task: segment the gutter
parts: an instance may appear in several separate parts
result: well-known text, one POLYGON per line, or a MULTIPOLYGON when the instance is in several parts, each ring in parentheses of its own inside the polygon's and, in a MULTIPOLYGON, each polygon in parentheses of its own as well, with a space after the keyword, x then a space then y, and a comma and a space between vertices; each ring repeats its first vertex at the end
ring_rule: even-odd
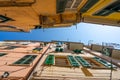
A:
POLYGON ((31 72, 27 75, 25 80, 30 80, 32 75, 33 75, 34 72, 33 72, 38 65, 38 64, 41 60, 43 56, 49 48, 51 44, 49 44, 49 45, 45 51, 43 53, 34 66, 30 71, 31 72))

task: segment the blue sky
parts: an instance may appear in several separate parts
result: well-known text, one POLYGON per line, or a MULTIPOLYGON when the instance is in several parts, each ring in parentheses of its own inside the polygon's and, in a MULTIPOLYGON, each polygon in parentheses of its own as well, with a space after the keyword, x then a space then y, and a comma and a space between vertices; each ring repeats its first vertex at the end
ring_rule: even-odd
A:
POLYGON ((62 40, 66 41, 67 40, 76 42, 80 42, 80 41, 87 44, 89 40, 94 40, 91 42, 95 43, 99 43, 106 42, 118 43, 119 45, 120 41, 120 36, 119 38, 120 32, 120 28, 118 27, 109 26, 103 25, 90 24, 86 23, 79 23, 78 25, 77 23, 77 27, 76 29, 76 25, 71 26, 72 27, 62 28, 53 28, 45 29, 33 30, 29 33, 19 32, 5 32, 1 31, 0 34, 0 41, 5 40, 36 40, 45 41, 58 40, 62 40))

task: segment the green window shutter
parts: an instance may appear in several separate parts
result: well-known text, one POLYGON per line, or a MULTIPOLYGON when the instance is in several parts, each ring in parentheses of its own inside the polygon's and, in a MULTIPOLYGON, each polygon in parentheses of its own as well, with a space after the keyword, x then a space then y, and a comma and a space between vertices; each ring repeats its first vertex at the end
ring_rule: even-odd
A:
POLYGON ((88 0, 86 4, 81 8, 80 12, 83 13, 87 11, 99 1, 100 0, 88 0))

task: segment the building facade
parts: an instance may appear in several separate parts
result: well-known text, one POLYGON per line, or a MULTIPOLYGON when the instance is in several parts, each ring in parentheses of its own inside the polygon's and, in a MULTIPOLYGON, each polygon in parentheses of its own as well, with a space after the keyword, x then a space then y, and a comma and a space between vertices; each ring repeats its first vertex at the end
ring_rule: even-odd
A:
POLYGON ((120 24, 120 18, 117 16, 120 16, 120 5, 119 7, 120 1, 118 0, 43 0, 45 1, 41 0, 0 0, 0 30, 5 31, 11 31, 24 32, 28 32, 33 29, 49 28, 62 27, 68 27, 72 25, 76 25, 76 24, 81 22, 105 25, 118 26, 119 28, 120 24))

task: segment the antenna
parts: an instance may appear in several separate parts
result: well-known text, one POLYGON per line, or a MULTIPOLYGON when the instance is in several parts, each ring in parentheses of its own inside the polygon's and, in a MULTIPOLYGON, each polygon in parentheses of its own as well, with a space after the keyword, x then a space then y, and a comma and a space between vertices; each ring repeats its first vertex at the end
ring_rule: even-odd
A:
POLYGON ((75 24, 76 26, 76 31, 77 29, 77 24, 75 24))

